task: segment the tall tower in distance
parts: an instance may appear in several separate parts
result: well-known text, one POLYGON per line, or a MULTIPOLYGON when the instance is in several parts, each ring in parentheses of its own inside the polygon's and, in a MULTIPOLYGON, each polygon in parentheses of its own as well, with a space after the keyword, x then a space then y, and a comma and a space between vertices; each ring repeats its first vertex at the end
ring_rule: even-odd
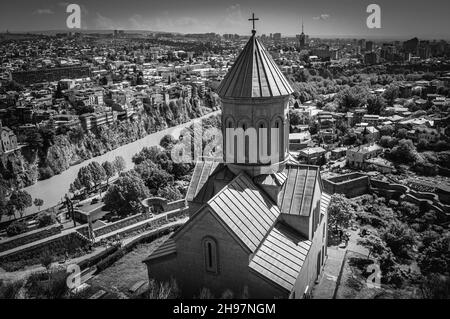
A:
POLYGON ((298 40, 298 48, 301 50, 306 48, 306 36, 304 32, 304 28, 303 17, 302 19, 302 30, 301 34, 297 36, 298 40))

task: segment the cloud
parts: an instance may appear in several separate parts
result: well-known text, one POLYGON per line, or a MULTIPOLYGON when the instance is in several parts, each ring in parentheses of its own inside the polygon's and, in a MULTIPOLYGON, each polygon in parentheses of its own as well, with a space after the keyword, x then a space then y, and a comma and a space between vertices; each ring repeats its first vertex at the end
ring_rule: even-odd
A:
POLYGON ((247 21, 243 16, 240 4, 235 4, 230 6, 226 9, 224 18, 218 22, 218 27, 221 29, 225 29, 232 28, 238 26, 243 26, 247 21))
POLYGON ((48 9, 38 9, 33 12, 33 14, 38 15, 50 15, 55 13, 50 9, 46 8, 48 9))
POLYGON ((328 14, 322 14, 319 16, 313 17, 314 20, 320 20, 325 21, 329 19, 330 17, 330 15, 328 14))
POLYGON ((97 13, 95 18, 94 21, 94 25, 96 29, 105 29, 109 30, 116 29, 121 29, 113 19, 106 17, 98 13, 97 13))

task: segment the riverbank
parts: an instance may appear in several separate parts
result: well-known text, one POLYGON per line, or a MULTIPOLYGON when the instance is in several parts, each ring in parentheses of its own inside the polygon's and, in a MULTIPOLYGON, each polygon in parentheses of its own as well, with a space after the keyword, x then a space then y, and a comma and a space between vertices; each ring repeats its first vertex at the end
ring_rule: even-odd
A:
MULTIPOLYGON (((170 133, 173 137, 178 138, 182 130, 196 122, 209 117, 220 114, 220 111, 214 111, 203 116, 182 124, 160 131, 148 135, 134 142, 124 145, 102 155, 89 159, 71 167, 65 171, 48 179, 40 181, 31 186, 24 188, 33 198, 40 198, 44 200, 44 205, 40 208, 43 210, 54 206, 61 202, 65 195, 69 190, 70 185, 75 179, 80 168, 94 161, 101 163, 105 161, 111 161, 117 156, 122 156, 126 164, 126 170, 133 168, 132 157, 139 152, 145 147, 149 147, 159 145, 160 139, 170 133)), ((24 215, 25 216, 37 213, 37 208, 33 206, 25 210, 24 215)), ((8 221, 10 217, 3 216, 1 221, 8 221)))

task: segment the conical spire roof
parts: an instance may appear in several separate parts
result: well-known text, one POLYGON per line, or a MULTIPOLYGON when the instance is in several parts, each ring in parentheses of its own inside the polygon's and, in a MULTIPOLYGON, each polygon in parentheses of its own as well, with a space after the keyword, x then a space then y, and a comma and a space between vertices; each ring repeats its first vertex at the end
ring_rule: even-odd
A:
POLYGON ((255 98, 284 96, 291 94, 293 90, 287 80, 260 41, 253 34, 233 65, 222 81, 218 89, 219 96, 223 98, 255 98))

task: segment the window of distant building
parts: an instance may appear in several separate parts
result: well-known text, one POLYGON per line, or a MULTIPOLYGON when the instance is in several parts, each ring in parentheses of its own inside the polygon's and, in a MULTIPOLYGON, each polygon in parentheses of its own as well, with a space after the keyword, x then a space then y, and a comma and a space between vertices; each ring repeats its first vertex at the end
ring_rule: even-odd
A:
POLYGON ((206 237, 203 241, 203 246, 205 263, 205 267, 206 271, 212 273, 217 274, 218 272, 218 260, 217 245, 216 241, 212 238, 210 237, 206 237))

